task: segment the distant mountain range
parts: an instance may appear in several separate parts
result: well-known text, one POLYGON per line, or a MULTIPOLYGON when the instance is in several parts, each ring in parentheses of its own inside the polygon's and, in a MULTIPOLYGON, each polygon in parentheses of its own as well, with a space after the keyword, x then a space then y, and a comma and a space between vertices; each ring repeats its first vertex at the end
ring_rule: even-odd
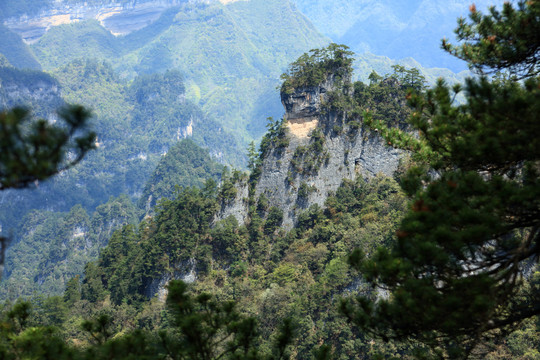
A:
POLYGON ((467 17, 469 6, 474 2, 478 10, 485 11, 492 5, 499 7, 503 4, 503 0, 410 0, 406 1, 394 0, 294 0, 299 10, 307 16, 321 33, 331 38, 334 42, 346 44, 359 53, 369 52, 373 54, 386 56, 392 59, 413 58, 425 67, 449 68, 456 73, 466 69, 465 63, 445 53, 439 46, 443 37, 453 40, 457 17, 467 17))
POLYGON ((76 6, 62 7, 58 10, 50 9, 33 18, 13 18, 5 24, 26 39, 44 70, 52 70, 78 58, 108 59, 123 78, 131 79, 138 75, 177 69, 185 75, 189 96, 224 126, 226 130, 234 132, 242 144, 263 134, 266 116, 281 116, 281 105, 275 89, 279 82, 279 76, 290 62, 307 50, 325 45, 330 41, 318 33, 308 20, 287 1, 272 0, 268 1, 258 0, 232 2, 225 5, 218 1, 207 2, 164 1, 141 2, 138 7, 123 6, 119 3, 104 2, 102 9, 76 6), (127 35, 114 36, 110 31, 127 35), (61 25, 51 26, 53 19, 61 25), (35 23, 41 27, 37 32, 35 23), (147 25, 140 29, 142 23, 147 25))

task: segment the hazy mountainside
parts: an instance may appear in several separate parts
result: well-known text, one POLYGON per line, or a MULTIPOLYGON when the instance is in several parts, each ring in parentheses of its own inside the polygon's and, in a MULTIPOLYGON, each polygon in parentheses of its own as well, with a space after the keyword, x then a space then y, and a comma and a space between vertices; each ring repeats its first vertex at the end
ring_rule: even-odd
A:
POLYGON ((23 105, 29 106, 34 109, 36 115, 47 118, 52 118, 59 107, 65 104, 61 94, 61 88, 59 82, 50 75, 37 70, 23 70, 8 66, 0 66, 0 109, 10 108, 23 105))
MULTIPOLYGON (((448 68, 455 72, 466 70, 466 64, 452 57, 440 49, 440 42, 443 37, 453 39, 452 33, 456 26, 456 19, 461 16, 465 18, 468 14, 467 9, 472 2, 467 0, 416 0, 410 1, 388 0, 379 1, 369 0, 348 1, 344 0, 294 0, 297 7, 310 19, 320 32, 330 37, 334 42, 346 44, 358 53, 368 52, 396 59, 411 57, 426 67, 448 68)), ((499 0, 482 0, 475 2, 477 9, 483 11, 492 5, 502 5, 503 1, 499 0)))
POLYGON ((108 198, 125 193, 137 201, 144 189, 147 196, 153 196, 152 204, 160 197, 173 195, 175 185, 183 186, 200 185, 202 180, 212 177, 218 180, 223 166, 214 162, 209 155, 191 140, 174 147, 172 153, 162 157, 179 140, 189 138, 206 147, 211 148, 214 158, 223 158, 223 153, 232 154, 237 147, 233 139, 222 130, 218 124, 207 118, 197 106, 185 99, 183 77, 177 72, 171 71, 161 75, 146 75, 137 78, 130 84, 120 80, 108 64, 95 61, 73 61, 53 75, 31 70, 22 70, 6 66, 0 67, 0 103, 4 109, 20 105, 29 106, 37 116, 54 119, 58 108, 66 102, 75 102, 83 104, 95 112, 94 128, 100 134, 97 144, 98 148, 76 167, 40 184, 36 189, 2 191, 0 199, 0 227, 14 241, 8 251, 2 288, 3 296, 17 297, 30 295, 36 290, 44 294, 57 294, 63 291, 66 281, 78 274, 82 274, 85 264, 97 257, 99 248, 106 244, 112 231, 128 222, 134 223, 142 212, 136 209, 125 196, 116 201, 108 198), (104 209, 109 209, 105 220, 95 220, 96 216, 102 219, 104 209))
MULTIPOLYGON (((357 289, 369 291, 349 269, 346 259, 352 248, 360 247, 369 254, 377 246, 390 243, 398 222, 407 207, 407 202, 392 174, 399 168, 399 161, 403 154, 384 143, 376 132, 367 130, 362 123, 361 113, 369 108, 375 118, 382 119, 391 126, 403 127, 410 110, 403 102, 408 87, 422 86, 422 81, 406 83, 397 73, 386 79, 373 80, 370 85, 350 82, 351 60, 339 66, 340 56, 336 56, 310 73, 322 73, 322 79, 291 80, 299 74, 291 74, 282 89, 282 101, 287 113, 284 120, 272 120, 258 152, 252 149, 249 162, 251 175, 236 171, 222 176, 221 186, 210 180, 201 188, 189 188, 177 193, 177 198, 160 202, 153 216, 142 221, 137 228, 128 226, 113 234, 107 247, 100 252, 99 260, 87 266, 80 288, 80 300, 98 309, 110 303, 111 311, 133 311, 131 318, 149 330, 167 329, 167 321, 160 314, 160 302, 167 293, 166 286, 171 279, 183 279, 192 283, 195 291, 211 291, 222 300, 235 300, 245 313, 257 316, 261 333, 261 352, 265 350, 276 329, 286 316, 293 318, 298 327, 294 350, 297 358, 310 358, 313 349, 322 343, 328 344, 342 359, 367 356, 374 347, 391 355, 408 349, 376 343, 348 326, 337 310, 339 296, 357 289)), ((117 324, 118 331, 127 331, 137 325, 117 324)))
POLYGON ((226 130, 232 130, 245 143, 252 138, 260 136, 264 129, 264 119, 268 116, 280 116, 280 106, 274 95, 279 76, 288 63, 306 50, 323 45, 327 40, 318 34, 311 24, 287 1, 272 1, 253 0, 247 2, 241 1, 223 5, 218 2, 203 3, 194 2, 168 9, 149 26, 124 36, 115 37, 96 20, 52 27, 32 48, 45 69, 52 70, 78 57, 107 58, 122 77, 133 78, 138 74, 160 72, 170 69, 177 69, 186 75, 189 96, 200 104, 205 112, 210 114, 223 125, 226 130))
MULTIPOLYGON (((144 186, 144 192, 138 208, 126 194, 110 199, 97 207, 93 213, 85 210, 79 205, 75 205, 67 212, 54 212, 34 209, 24 216, 14 236, 15 241, 8 250, 4 274, 0 287, 1 299, 15 299, 22 296, 29 296, 36 292, 48 296, 62 294, 69 279, 82 274, 87 263, 96 259, 101 248, 105 246, 114 231, 127 224, 136 224, 142 215, 161 198, 174 198, 178 189, 191 186, 201 186, 208 179, 219 180, 224 167, 211 159, 207 152, 196 145, 193 141, 186 139, 173 146, 167 154, 161 158, 155 170, 144 186)), ((65 194, 69 201, 70 193, 65 194)))
MULTIPOLYGON (((185 97, 185 89, 182 76, 175 70, 159 75, 143 75, 130 83, 120 80, 109 65, 101 62, 80 60, 69 64, 52 76, 41 72, 4 67, 0 68, 0 100, 3 108, 18 105, 30 106, 38 115, 54 120, 56 109, 66 101, 80 103, 95 111, 93 126, 98 133, 97 150, 91 152, 81 164, 32 189, 2 191, 0 199, 0 226, 5 234, 14 240, 8 254, 6 269, 10 283, 21 285, 9 291, 14 296, 32 293, 26 286, 34 282, 38 285, 48 283, 39 290, 45 293, 57 293, 63 289, 65 278, 58 275, 69 267, 69 274, 81 274, 86 262, 95 258, 100 247, 107 243, 106 235, 79 254, 79 247, 68 248, 65 255, 59 256, 64 242, 70 243, 69 236, 54 232, 48 240, 41 236, 33 236, 34 232, 26 226, 25 216, 33 210, 33 214, 48 210, 47 215, 40 215, 44 225, 68 215, 51 212, 68 212, 76 206, 90 214, 113 195, 128 194, 131 199, 137 201, 146 188, 146 195, 153 195, 153 201, 162 196, 172 196, 174 185, 185 186, 200 184, 201 180, 213 177, 218 180, 222 167, 209 158, 208 152, 198 147, 194 142, 211 149, 213 159, 222 159, 229 153, 228 161, 236 161, 234 156, 237 146, 233 138, 185 97), (50 272, 56 274, 53 283, 27 277, 24 272, 34 268, 31 251, 26 258, 24 248, 36 247, 42 250, 41 259, 49 264, 44 274, 50 272), (187 138, 195 140, 177 147, 174 153, 163 158, 167 165, 158 166, 160 173, 148 181, 165 153, 180 140, 187 138), (42 252, 51 243, 51 251, 42 252), (172 183, 163 184, 164 178, 172 183), (64 260, 73 265, 65 266, 64 260), (170 174, 174 170, 180 174, 170 174), (170 169, 165 167, 175 165, 170 169)), ((115 228, 124 223, 117 222, 115 228)))
POLYGON ((173 199, 178 191, 183 187, 202 187, 208 179, 219 181, 224 170, 224 166, 217 163, 211 159, 207 151, 196 146, 194 142, 189 139, 185 139, 174 146, 161 159, 145 186, 139 201, 139 206, 147 212, 151 210, 161 198, 173 199))
MULTIPOLYGON (((46 69, 56 68, 76 58, 87 57, 108 59, 123 77, 132 78, 137 74, 161 71, 172 68, 180 69, 187 76, 188 96, 202 106, 203 110, 211 114, 227 129, 232 130, 245 145, 250 138, 260 136, 264 130, 264 119, 268 116, 278 117, 282 114, 275 95, 276 79, 288 62, 307 49, 318 47, 326 41, 315 31, 313 27, 289 2, 252 0, 223 5, 219 2, 201 3, 164 2, 155 0, 141 2, 140 6, 153 4, 161 16, 149 18, 143 28, 130 31, 127 22, 115 22, 116 32, 122 32, 120 28, 126 26, 125 36, 116 37, 109 32, 114 16, 107 17, 113 7, 126 19, 140 20, 140 14, 131 13, 133 5, 123 2, 94 2, 88 7, 102 10, 102 16, 88 11, 90 20, 59 26, 50 26, 47 32, 32 48, 46 69)), ((439 58, 432 53, 423 56, 410 50, 425 43, 416 41, 419 36, 415 31, 430 35, 429 41, 438 43, 443 35, 451 33, 455 18, 464 8, 458 4, 445 5, 395 2, 308 2, 297 1, 297 6, 317 25, 319 30, 333 38, 337 42, 344 42, 360 54, 356 68, 359 78, 365 81, 373 68, 380 74, 390 73, 394 61, 378 56, 363 53, 367 48, 371 53, 397 58, 408 58, 398 62, 402 65, 420 67, 430 83, 442 74, 456 77, 447 71, 427 68, 431 66, 444 67, 439 58), (389 51, 397 46, 404 49, 402 53, 389 51), (364 29, 367 34, 353 34, 364 29), (443 26, 440 19, 449 23, 443 26), (429 11, 428 16, 422 12, 429 11)), ((63 2, 66 13, 75 13, 73 5, 63 2)), ((429 44, 426 49, 437 49, 438 45, 429 44)))
MULTIPOLYGON (((5 90, 19 86, 25 91, 10 91, 10 97, 20 94, 18 102, 32 106, 38 101, 47 101, 39 104, 48 108, 47 113, 52 112, 65 101, 58 96, 61 87, 66 101, 80 103, 95 111, 94 129, 98 134, 98 149, 92 153, 77 167, 41 184, 38 189, 3 192, 0 219, 5 231, 16 224, 28 210, 36 208, 58 211, 67 211, 76 204, 80 204, 90 212, 111 197, 124 193, 135 199, 141 195, 145 184, 163 154, 180 139, 191 137, 202 146, 210 148, 214 157, 223 159, 225 154, 230 154, 227 160, 231 162, 242 162, 234 154, 237 147, 233 138, 224 132, 220 126, 209 118, 195 105, 185 98, 182 75, 174 71, 159 75, 145 75, 129 84, 119 79, 110 66, 105 63, 90 61, 75 61, 57 73, 59 81, 55 80, 49 75, 34 72, 30 81, 26 81, 28 72, 4 67, 0 75, 4 74, 5 90), (44 78, 51 82, 51 86, 37 82, 36 78, 44 78), (14 201, 19 205, 14 209, 8 205, 14 201), (9 85, 7 80, 14 81, 16 85, 9 85)), ((9 107, 15 102, 6 102, 9 107)))
POLYGON ((2 54, 9 60, 10 64, 18 68, 41 69, 41 66, 33 54, 28 45, 24 43, 20 35, 16 34, 0 23, 0 37, 3 41, 0 41, 0 54, 2 54))
MULTIPOLYGON (((111 197, 126 194, 135 201, 144 193, 145 198, 139 205, 153 204, 160 197, 174 195, 174 185, 184 186, 201 184, 201 179, 213 177, 218 180, 222 169, 194 144, 210 149, 211 158, 242 166, 245 162, 245 156, 234 138, 212 118, 218 118, 236 130, 236 138, 245 139, 249 123, 249 131, 261 134, 265 117, 273 113, 267 109, 279 103, 279 97, 273 96, 278 77, 284 66, 301 52, 323 41, 305 19, 291 8, 289 3, 253 1, 249 4, 188 4, 180 8, 171 8, 152 24, 127 36, 115 37, 95 20, 53 27, 32 48, 51 75, 2 67, 2 107, 9 107, 18 103, 35 108, 38 115, 54 118, 54 109, 65 101, 85 105, 95 113, 93 128, 98 134, 97 149, 75 168, 40 184, 36 189, 2 192, 0 204, 0 226, 7 235, 13 230, 13 252, 8 253, 8 280, 12 284, 48 283, 52 292, 57 292, 65 283, 65 278, 59 275, 81 247, 69 248, 64 257, 57 254, 65 242, 81 240, 50 232, 51 251, 44 251, 45 270, 55 273, 55 280, 51 282, 36 274, 33 279, 25 270, 35 268, 33 261, 25 262, 24 249, 40 245, 44 238, 25 231, 25 216, 32 210, 49 211, 40 222, 48 224, 66 216, 56 212, 69 212, 76 206, 90 214, 111 197), (162 157, 175 143, 184 138, 191 138, 195 142, 179 145, 180 152, 162 157), (285 38, 286 31, 297 35, 283 44, 278 38, 285 38), (275 19, 279 19, 281 28, 272 26, 275 19), (205 111, 189 99, 194 99, 204 106, 205 111), (237 114, 245 117, 239 124, 237 114), (187 81, 178 69, 188 75, 187 81)), ((85 251, 76 261, 79 265, 93 258, 102 241, 99 246, 85 251)), ((30 293, 22 286, 11 292, 12 296, 30 293)), ((68 267, 71 275, 82 272, 81 266, 68 267)))
POLYGON ((24 218, 18 235, 18 240, 10 246, 6 262, 0 290, 2 300, 31 296, 35 292, 46 295, 61 294, 65 289, 66 282, 70 279, 83 273, 86 264, 89 260, 97 258, 100 248, 107 244, 112 232, 120 227, 129 223, 135 224, 138 219, 138 211, 127 196, 123 195, 117 198, 112 198, 106 203, 98 207, 94 212, 89 214, 79 204, 66 213, 55 213, 44 211, 31 211, 24 218))
POLYGON ((458 83, 462 83, 467 76, 471 76, 468 70, 455 73, 448 69, 444 68, 430 68, 424 67, 414 59, 409 57, 399 60, 391 59, 385 56, 380 56, 369 53, 364 53, 362 54, 355 54, 356 61, 353 64, 355 72, 354 76, 356 80, 360 80, 364 82, 368 82, 369 75, 373 71, 382 76, 392 74, 393 70, 393 66, 398 65, 408 68, 414 68, 419 69, 429 86, 433 86, 440 77, 444 78, 449 84, 458 83))
POLYGON ((26 42, 31 43, 35 42, 52 27, 91 19, 97 20, 115 35, 126 34, 140 29, 155 21, 166 10, 174 6, 188 2, 187 0, 141 0, 137 1, 123 0, 95 0, 91 1, 73 0, 41 0, 34 2, 34 6, 30 6, 28 1, 5 0, 0 7, 0 17, 8 27, 22 36, 26 42))
POLYGON ((25 15, 35 15, 44 10, 48 8, 52 5, 52 0, 5 0, 0 3, 0 19, 25 15))

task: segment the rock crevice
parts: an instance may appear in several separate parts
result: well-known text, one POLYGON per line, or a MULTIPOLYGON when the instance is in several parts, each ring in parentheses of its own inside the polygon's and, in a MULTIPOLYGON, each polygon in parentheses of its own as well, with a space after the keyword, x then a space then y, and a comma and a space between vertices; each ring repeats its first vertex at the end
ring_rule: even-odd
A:
MULTIPOLYGON (((299 215, 312 205, 316 204, 322 207, 327 197, 338 189, 344 179, 354 179, 358 176, 368 179, 380 173, 391 177, 396 170, 403 152, 390 146, 375 132, 364 125, 354 129, 348 125, 349 118, 346 114, 327 110, 328 94, 337 89, 332 76, 320 86, 300 88, 289 94, 282 93, 281 97, 285 112, 284 118, 288 129, 288 146, 284 148, 274 148, 268 152, 262 163, 260 178, 255 186, 256 199, 263 193, 268 200, 269 207, 274 206, 284 210, 283 226, 287 229, 291 229, 299 215), (316 147, 311 145, 316 140, 311 136, 316 128, 323 136, 316 141, 323 142, 323 149, 316 152, 316 147), (298 190, 302 186, 309 186, 310 192, 299 198, 298 190), (299 171, 312 165, 311 171, 299 171), (313 165, 313 158, 321 162, 313 165)), ((233 216, 241 223, 246 222, 248 215, 248 183, 238 184, 237 198, 222 208, 217 220, 233 216)))

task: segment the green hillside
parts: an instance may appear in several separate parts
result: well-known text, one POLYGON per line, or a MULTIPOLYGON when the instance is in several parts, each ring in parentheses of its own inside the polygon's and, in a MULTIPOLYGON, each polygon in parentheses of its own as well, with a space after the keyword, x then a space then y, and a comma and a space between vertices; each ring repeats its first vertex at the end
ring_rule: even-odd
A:
MULTIPOLYGON (((109 360, 345 360, 415 359, 462 360, 540 360, 540 165, 540 2, 523 0, 515 11, 508 2, 501 17, 494 11, 484 18, 472 4, 470 25, 461 20, 457 31, 472 37, 444 48, 489 76, 464 77, 469 73, 420 66, 427 63, 449 65, 425 48, 452 21, 457 10, 468 12, 463 0, 357 0, 296 0, 296 4, 326 28, 327 34, 349 40, 354 48, 383 54, 410 51, 419 56, 395 59, 365 51, 355 56, 346 45, 334 44, 297 55, 326 41, 289 0, 187 1, 184 5, 166 10, 156 22, 127 36, 114 37, 95 20, 52 28, 32 49, 48 72, 13 67, 9 58, 0 53, 0 128, 17 118, 2 110, 21 104, 56 125, 56 109, 66 103, 79 103, 94 113, 90 128, 98 134, 93 149, 74 167, 41 181, 27 180, 22 190, 0 185, 0 359, 109 360), (266 130, 257 149, 253 140, 263 133, 262 118, 282 113, 280 99, 286 110, 286 116, 266 119, 266 130)), ((19 155, 18 147, 39 150, 38 140, 50 140, 43 129, 27 139, 23 136, 0 133, 0 144, 8 159, 0 162, 0 173, 17 178, 34 159, 19 155)), ((30 3, 8 0, 0 10, 23 11, 30 3)), ((50 156, 31 165, 46 167, 50 156)), ((72 4, 81 0, 56 0, 56 4, 72 4)), ((92 4, 113 0, 88 0, 92 4)), ((52 147, 64 148, 51 139, 52 147)))
POLYGON ((52 70, 80 57, 102 59, 108 59, 123 78, 132 79, 139 74, 149 74, 174 69, 179 70, 185 75, 189 96, 226 129, 230 131, 245 145, 250 140, 262 135, 266 116, 281 116, 282 109, 275 91, 279 76, 288 63, 305 51, 322 45, 327 42, 299 12, 288 1, 270 0, 272 1, 253 0, 248 2, 241 1, 225 5, 218 3, 189 3, 179 8, 167 10, 156 22, 145 28, 123 37, 115 37, 94 21, 90 21, 53 27, 33 46, 33 50, 45 69, 52 70))
POLYGON ((218 182, 225 168, 210 158, 208 152, 199 147, 191 140, 185 139, 172 147, 160 160, 157 166, 144 188, 143 193, 139 201, 139 207, 146 211, 150 211, 161 198, 173 199, 181 188, 186 187, 202 187, 208 178, 218 182))
POLYGON ((93 127, 98 134, 97 149, 89 154, 78 166, 48 181, 40 183, 37 189, 3 192, 3 201, 0 205, 0 221, 5 231, 16 228, 26 213, 32 209, 45 209, 64 212, 79 204, 90 213, 111 196, 128 195, 135 200, 141 195, 145 185, 164 153, 181 139, 191 137, 198 145, 209 149, 214 158, 234 164, 241 164, 244 160, 233 137, 227 134, 220 125, 204 114, 199 107, 185 98, 183 77, 175 70, 161 75, 145 75, 129 83, 119 78, 109 64, 97 61, 77 60, 53 73, 59 80, 50 75, 35 71, 25 71, 12 68, 0 68, 0 78, 3 85, 0 89, 0 100, 7 106, 18 104, 30 105, 39 116, 53 116, 56 109, 66 101, 80 103, 94 112, 93 127), (11 203, 18 203, 14 209, 11 203), (60 98, 60 88, 64 94, 60 98))
MULTIPOLYGON (((18 104, 28 106, 39 116, 50 117, 65 101, 82 104, 94 112, 93 127, 99 135, 96 150, 92 152, 76 167, 32 189, 3 191, 0 206, 0 225, 5 233, 12 234, 14 241, 7 254, 5 272, 0 291, 3 299, 30 295, 35 291, 48 295, 61 293, 70 277, 82 274, 86 263, 96 259, 100 248, 107 244, 112 231, 123 225, 136 222, 143 212, 131 203, 138 201, 143 191, 146 198, 153 195, 152 206, 160 197, 173 197, 175 186, 185 187, 203 184, 205 179, 212 177, 218 180, 223 167, 215 159, 241 163, 243 154, 236 154, 236 142, 214 121, 205 116, 200 108, 185 98, 185 88, 182 75, 174 70, 159 74, 139 76, 129 83, 119 78, 109 63, 93 60, 75 60, 51 74, 0 66, 0 102, 8 107, 18 104), (183 138, 192 138, 178 143, 183 138)), ((141 201, 141 206, 146 207, 145 201, 141 201)))
POLYGON ((0 42, 0 53, 6 57, 13 66, 20 68, 24 68, 37 70, 41 69, 41 66, 30 49, 28 45, 24 43, 21 37, 17 34, 11 31, 0 22, 0 38, 2 39, 0 42))
POLYGON ((112 232, 123 225, 136 222, 138 218, 138 211, 127 196, 121 196, 117 198, 112 198, 89 214, 79 205, 73 207, 68 213, 56 213, 44 211, 33 211, 28 213, 23 220, 19 231, 20 237, 18 241, 10 247, 6 263, 6 271, 0 287, 0 291, 2 300, 31 296, 35 292, 48 295, 59 294, 63 293, 68 280, 75 276, 83 273, 86 264, 89 260, 97 257, 100 248, 107 244, 112 232))
POLYGON ((52 27, 37 43, 31 46, 35 54, 45 70, 52 70, 79 58, 100 59, 114 59, 118 57, 120 49, 118 39, 104 28, 95 20, 88 20, 80 22, 52 27))
MULTIPOLYGON (((75 205, 67 212, 55 212, 39 210, 29 211, 20 222, 16 236, 17 241, 10 246, 0 289, 0 300, 13 299, 30 296, 35 292, 49 296, 62 294, 69 279, 83 275, 86 264, 97 259, 100 249, 107 245, 112 232, 128 224, 136 224, 141 216, 152 209, 161 198, 175 198, 178 189, 194 186, 202 187, 207 179, 213 178, 217 183, 224 167, 212 160, 206 151, 199 147, 191 140, 183 140, 171 148, 167 154, 161 158, 158 165, 145 185, 143 194, 140 198, 138 208, 126 194, 110 199, 97 207, 93 213, 87 211, 80 205, 75 205)), ((74 196, 68 192, 64 194, 67 202, 74 196)))

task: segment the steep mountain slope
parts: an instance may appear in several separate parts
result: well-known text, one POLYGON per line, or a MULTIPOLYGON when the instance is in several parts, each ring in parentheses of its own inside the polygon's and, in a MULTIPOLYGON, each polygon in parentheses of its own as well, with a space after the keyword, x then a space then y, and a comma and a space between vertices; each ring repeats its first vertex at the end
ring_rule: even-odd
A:
MULTIPOLYGON (((361 113, 368 108, 373 116, 392 126, 404 127, 409 110, 404 101, 406 88, 411 84, 400 84, 395 76, 368 85, 350 82, 352 59, 345 60, 345 65, 335 65, 339 60, 339 48, 334 53, 332 49, 322 50, 324 60, 318 62, 313 59, 319 71, 313 71, 309 67, 313 62, 307 62, 305 74, 323 73, 322 79, 282 87, 281 98, 287 113, 283 120, 270 123, 268 132, 261 143, 259 158, 250 160, 252 173, 248 176, 237 171, 225 177, 216 193, 215 184, 207 183, 201 191, 190 189, 178 194, 178 198, 161 206, 156 218, 147 225, 156 230, 142 241, 151 249, 139 254, 136 263, 153 265, 134 265, 133 271, 145 273, 132 290, 149 297, 162 292, 167 281, 175 277, 184 277, 191 273, 204 270, 213 253, 217 256, 219 244, 213 242, 213 236, 207 233, 222 220, 232 226, 245 225, 254 237, 260 232, 269 235, 279 231, 288 230, 302 222, 306 212, 319 211, 343 183, 357 180, 368 181, 376 177, 392 176, 397 170, 404 154, 385 143, 376 131, 370 131, 362 123, 361 113)), ((294 72, 289 79, 302 78, 304 70, 299 74, 294 72)), ((225 250, 236 260, 233 250, 225 250)))
POLYGON ((138 219, 138 211, 126 195, 116 198, 112 198, 106 203, 98 207, 95 212, 88 214, 80 205, 74 206, 68 213, 55 213, 44 211, 33 211, 28 213, 23 220, 17 237, 17 241, 10 246, 6 259, 5 270, 0 288, 0 300, 13 299, 30 296, 36 292, 45 295, 56 295, 62 293, 68 280, 83 273, 86 264, 89 260, 97 258, 100 248, 107 244, 113 231, 129 223, 134 224, 138 219))
MULTIPOLYGON (((262 196, 268 199, 268 206, 279 208, 283 213, 282 223, 285 228, 291 228, 300 214, 313 205, 323 206, 329 195, 337 190, 344 179, 353 180, 358 177, 369 178, 379 174, 390 176, 397 170, 402 153, 384 143, 378 135, 358 123, 354 118, 332 108, 336 94, 344 92, 343 96, 351 96, 334 77, 329 77, 326 81, 316 86, 296 88, 291 94, 283 93, 281 99, 286 111, 283 122, 278 130, 269 141, 272 145, 264 152, 264 159, 260 166, 260 175, 252 190, 257 198, 262 196)), ((231 215, 235 216, 239 223, 244 223, 249 215, 249 204, 243 200, 249 196, 250 183, 246 180, 240 183, 237 195, 232 199, 227 199, 218 217, 223 219, 231 215)))
POLYGON ((101 26, 97 20, 88 20, 83 22, 64 25, 54 27, 36 44, 32 46, 34 53, 44 68, 49 71, 65 65, 74 60, 79 58, 100 59, 115 59, 121 49, 115 36, 101 26))
POLYGON ((280 116, 280 106, 273 96, 279 75, 287 64, 303 52, 327 42, 288 1, 272 1, 253 0, 246 2, 235 2, 225 5, 218 2, 192 2, 167 10, 152 25, 122 37, 115 37, 96 21, 86 21, 51 28, 32 48, 46 69, 53 69, 79 57, 107 58, 123 77, 133 78, 138 74, 160 72, 175 68, 185 73, 188 84, 188 93, 227 130, 232 130, 243 141, 262 135, 264 128, 264 120, 268 115, 280 116))
POLYGON ((176 190, 191 186, 202 186, 205 180, 212 178, 218 182, 224 167, 212 160, 207 151, 197 146, 192 140, 186 139, 174 146, 160 161, 154 172, 145 185, 143 195, 140 199, 138 207, 125 195, 110 199, 96 208, 93 213, 88 212, 79 205, 74 205, 68 213, 34 210, 25 215, 14 237, 15 241, 8 250, 3 278, 0 287, 0 300, 12 299, 29 296, 35 292, 49 296, 62 294, 69 279, 83 275, 86 263, 97 259, 100 249, 107 245, 112 234, 116 230, 128 224, 136 224, 145 212, 151 212, 149 207, 154 207, 157 201, 163 198, 174 198, 176 190))
POLYGON ((0 37, 2 40, 0 43, 0 54, 3 54, 13 66, 20 68, 25 68, 37 70, 41 69, 41 66, 31 51, 28 45, 24 43, 21 37, 0 23, 0 37))
POLYGON ((0 109, 11 108, 17 106, 28 106, 32 108, 37 116, 48 118, 52 118, 58 108, 64 104, 61 94, 61 88, 59 82, 50 75, 37 70, 23 70, 8 66, 0 66, 0 109))
POLYGON ((49 74, 6 67, 0 68, 0 78, 2 82, 0 97, 2 108, 22 104, 32 107, 37 115, 54 119, 57 108, 64 103, 64 98, 69 102, 78 102, 93 110, 95 115, 93 125, 98 134, 97 149, 93 151, 76 167, 40 184, 34 189, 2 191, 0 199, 0 226, 7 236, 18 228, 25 215, 32 209, 66 212, 78 204, 90 213, 113 196, 125 194, 138 201, 147 181, 164 154, 181 139, 190 138, 200 145, 211 149, 213 158, 224 160, 225 154, 234 154, 226 160, 235 161, 234 153, 237 146, 232 138, 214 121, 203 114, 200 108, 185 98, 185 89, 182 77, 178 72, 173 71, 160 75, 147 75, 137 78, 130 84, 118 78, 109 64, 93 61, 75 61, 57 72, 58 81, 49 74), (60 96, 63 89, 64 97, 60 96))
POLYGON ((164 198, 173 199, 178 191, 183 188, 192 187, 202 187, 208 179, 212 179, 216 182, 220 180, 221 176, 225 169, 223 165, 217 163, 210 157, 207 151, 199 147, 190 139, 184 139, 174 146, 170 148, 166 155, 162 157, 145 186, 139 201, 139 207, 149 212, 153 209, 159 200, 164 198))
MULTIPOLYGON (((146 218, 137 230, 129 226, 115 233, 97 262, 89 265, 81 285, 81 298, 97 307, 109 302, 113 306, 144 309, 141 313, 157 314, 167 292, 167 284, 174 278, 190 282, 194 291, 211 291, 222 300, 235 300, 243 312, 257 316, 263 349, 283 319, 290 316, 297 325, 299 336, 294 346, 296 358, 310 358, 313 349, 324 342, 345 358, 367 356, 373 343, 347 326, 337 309, 338 297, 356 289, 367 290, 359 279, 349 271, 346 258, 353 248, 360 247, 368 254, 380 245, 390 243, 397 224, 408 203, 393 178, 403 154, 382 141, 376 131, 370 131, 361 123, 363 110, 369 109, 373 116, 393 126, 405 127, 404 120, 410 111, 404 102, 406 87, 419 84, 400 84, 394 76, 367 84, 350 82, 352 59, 342 60, 337 46, 337 56, 330 50, 321 50, 323 63, 305 61, 309 65, 315 63, 315 68, 305 70, 307 81, 290 79, 304 79, 304 72, 291 74, 282 88, 281 99, 286 110, 285 120, 271 121, 258 153, 250 155, 251 175, 235 171, 223 177, 219 187, 210 180, 201 189, 191 188, 178 192, 176 198, 161 202, 153 217, 146 218)), ((377 344, 378 349, 394 354, 403 350, 377 344)), ((165 324, 158 319, 151 322, 150 328, 157 329, 165 324)))

